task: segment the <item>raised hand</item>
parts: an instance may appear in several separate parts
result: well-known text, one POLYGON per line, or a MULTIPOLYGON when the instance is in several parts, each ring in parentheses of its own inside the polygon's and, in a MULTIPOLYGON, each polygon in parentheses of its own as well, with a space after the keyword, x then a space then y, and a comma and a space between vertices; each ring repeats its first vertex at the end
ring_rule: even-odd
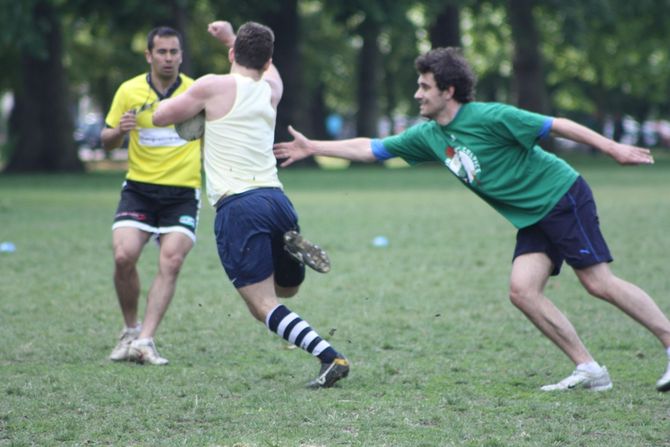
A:
POLYGON ((232 47, 234 43, 236 37, 231 24, 227 21, 223 21, 215 21, 209 24, 207 30, 211 35, 219 40, 227 46, 232 47))

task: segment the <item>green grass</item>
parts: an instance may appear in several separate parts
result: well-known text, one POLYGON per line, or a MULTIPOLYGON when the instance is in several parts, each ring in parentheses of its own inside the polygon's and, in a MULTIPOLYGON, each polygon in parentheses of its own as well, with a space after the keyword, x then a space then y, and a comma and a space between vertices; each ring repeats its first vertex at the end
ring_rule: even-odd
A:
MULTIPOLYGON (((667 363, 657 340, 613 307, 586 296, 569 268, 548 284, 548 293, 567 314, 598 361, 608 365, 615 387, 608 393, 541 394, 538 387, 569 374, 573 365, 508 302, 507 283, 515 232, 509 224, 440 168, 388 170, 356 167, 345 171, 282 170, 282 180, 300 215, 303 233, 329 250, 334 270, 327 275, 310 273, 299 295, 287 303, 354 363, 350 377, 334 389, 311 391, 302 387, 318 370, 317 362, 299 349, 292 349, 253 320, 225 276, 217 258, 212 233, 213 209, 203 203, 198 242, 183 268, 176 296, 156 336, 160 352, 172 362, 164 368, 107 362, 122 322, 113 290, 110 226, 122 176, 116 172, 73 176, 0 176, 0 241, 14 241, 18 251, 0 256, 0 446, 489 446, 670 446, 670 396, 656 393, 653 385, 667 363), (381 234, 391 241, 387 248, 374 248, 370 241, 381 234)), ((615 257, 614 272, 642 286, 670 313, 670 282, 667 265, 670 248, 670 161, 662 158, 654 167, 624 168, 599 158, 582 157, 571 160, 592 185, 598 204, 603 229, 615 257)), ((156 246, 149 245, 141 261, 143 296, 156 269, 156 246)))

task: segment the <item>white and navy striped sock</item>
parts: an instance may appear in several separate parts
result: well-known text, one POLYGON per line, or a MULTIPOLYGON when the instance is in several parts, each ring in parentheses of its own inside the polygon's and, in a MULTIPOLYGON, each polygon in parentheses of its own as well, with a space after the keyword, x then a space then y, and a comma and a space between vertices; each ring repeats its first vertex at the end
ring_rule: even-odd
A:
POLYGON ((317 332, 311 328, 309 324, 285 306, 280 304, 267 314, 265 323, 268 329, 282 337, 289 342, 299 347, 317 357, 324 363, 332 363, 338 355, 338 354, 327 341, 321 338, 317 332))

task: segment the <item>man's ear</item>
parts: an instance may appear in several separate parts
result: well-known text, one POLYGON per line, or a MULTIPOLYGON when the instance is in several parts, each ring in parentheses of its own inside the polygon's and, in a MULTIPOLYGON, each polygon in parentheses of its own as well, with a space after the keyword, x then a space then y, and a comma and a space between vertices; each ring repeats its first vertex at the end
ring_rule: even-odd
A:
POLYGON ((272 58, 270 58, 263 66, 261 72, 265 72, 270 66, 272 63, 272 58))
POLYGON ((151 52, 147 49, 145 49, 145 56, 147 63, 151 64, 152 62, 152 57, 151 52))
POLYGON ((228 52, 228 58, 230 63, 232 64, 234 61, 234 49, 232 48, 230 48, 228 52))
POLYGON ((445 95, 447 100, 452 99, 453 99, 453 97, 455 92, 455 88, 452 84, 451 86, 447 87, 447 89, 443 90, 443 94, 445 95))

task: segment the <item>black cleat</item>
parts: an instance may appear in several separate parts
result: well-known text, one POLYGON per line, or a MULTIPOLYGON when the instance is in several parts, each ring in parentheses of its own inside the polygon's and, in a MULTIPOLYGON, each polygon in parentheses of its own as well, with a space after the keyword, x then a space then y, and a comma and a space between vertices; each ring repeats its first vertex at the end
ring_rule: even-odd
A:
POLYGON ((307 386, 309 388, 328 388, 333 386, 338 381, 348 376, 350 365, 349 361, 343 357, 337 357, 331 364, 323 363, 321 365, 321 369, 317 378, 309 382, 307 386))
POLYGON ((319 246, 310 242, 304 238, 296 231, 289 231, 284 234, 285 250, 297 261, 304 264, 318 272, 322 273, 326 273, 330 271, 330 261, 326 252, 319 246))

